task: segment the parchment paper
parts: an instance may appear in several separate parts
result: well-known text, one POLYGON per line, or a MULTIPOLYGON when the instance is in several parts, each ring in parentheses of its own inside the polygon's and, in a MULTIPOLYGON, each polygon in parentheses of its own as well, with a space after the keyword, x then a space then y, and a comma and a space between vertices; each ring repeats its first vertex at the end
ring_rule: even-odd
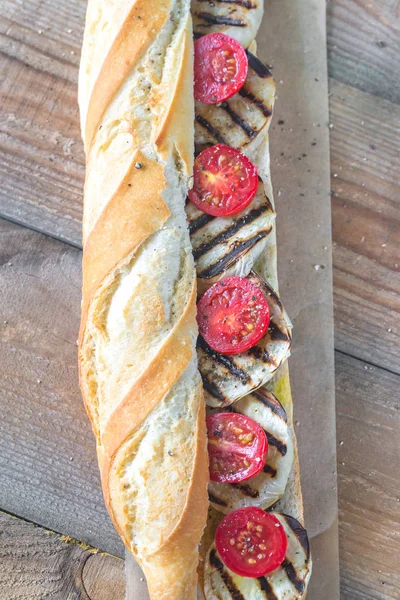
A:
MULTIPOLYGON (((339 600, 336 468, 336 452, 332 296, 331 235, 329 152, 329 131, 325 12, 325 0, 265 0, 265 17, 257 39, 259 57, 270 65, 277 83, 278 95, 271 132, 271 170, 277 209, 278 267, 281 297, 294 325, 294 340, 290 368, 302 477, 306 524, 311 540, 314 565, 307 600, 339 600)), ((148 595, 143 575, 131 557, 127 555, 127 600, 148 600, 148 595)))

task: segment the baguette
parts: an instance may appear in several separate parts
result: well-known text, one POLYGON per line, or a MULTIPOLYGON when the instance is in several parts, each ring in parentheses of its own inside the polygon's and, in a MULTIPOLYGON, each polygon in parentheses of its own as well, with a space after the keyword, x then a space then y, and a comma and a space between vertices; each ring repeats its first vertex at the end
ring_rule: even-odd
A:
POLYGON ((198 546, 206 520, 208 468, 203 394, 196 356, 196 276, 184 208, 193 158, 192 25, 188 0, 141 0, 133 1, 89 0, 79 79, 79 103, 87 166, 84 199, 83 238, 83 290, 79 353, 80 383, 84 401, 96 438, 98 459, 106 507, 120 536, 146 574, 151 600, 190 600, 196 597, 198 546))

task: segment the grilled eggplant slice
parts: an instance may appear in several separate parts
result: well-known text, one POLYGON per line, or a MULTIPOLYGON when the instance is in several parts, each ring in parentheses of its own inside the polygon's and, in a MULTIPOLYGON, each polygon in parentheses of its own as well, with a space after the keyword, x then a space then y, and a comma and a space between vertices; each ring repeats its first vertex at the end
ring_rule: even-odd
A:
MULTIPOLYGON (((188 202, 187 215, 190 225, 191 237, 197 268, 200 294, 217 280, 230 275, 247 276, 254 264, 266 248, 269 233, 273 230, 275 216, 272 201, 265 192, 265 188, 269 181, 260 179, 258 190, 253 202, 242 212, 234 216, 214 218, 201 212, 188 202)), ((241 150, 253 162, 259 162, 258 152, 265 154, 263 143, 271 120, 276 88, 271 73, 255 55, 248 51, 249 69, 245 84, 237 95, 218 105, 208 105, 196 102, 195 136, 196 150, 201 152, 205 147, 221 142, 241 150), (257 137, 261 130, 264 134, 257 137)))
POLYGON ((195 36, 199 36, 214 32, 221 32, 234 38, 241 43, 244 48, 248 47, 254 39, 257 33, 261 23, 263 14, 263 0, 192 0, 192 11, 194 30, 195 36))
POLYGON ((288 549, 283 563, 274 571, 264 577, 256 578, 250 578, 238 576, 226 567, 218 553, 214 542, 211 546, 206 558, 204 573, 204 591, 206 600, 300 600, 305 598, 309 579, 311 575, 312 565, 309 543, 307 533, 297 520, 284 514, 273 512, 284 528, 288 539, 288 549))
POLYGON ((276 87, 272 75, 265 65, 251 52, 247 52, 249 63, 248 75, 244 86, 231 98, 224 102, 214 105, 204 104, 199 102, 195 102, 195 136, 196 150, 200 151, 207 146, 219 143, 223 143, 243 151, 249 159, 254 161, 255 157, 251 155, 251 148, 257 145, 257 137, 260 131, 267 132, 271 121, 276 92, 276 87))
POLYGON ((268 300, 271 318, 267 334, 252 348, 238 355, 220 355, 210 348, 200 335, 198 342, 198 354, 199 368, 203 381, 206 403, 212 407, 220 407, 227 406, 260 387, 269 381, 280 366, 290 355, 292 325, 275 291, 253 271, 247 277, 260 288, 268 300))
POLYGON ((229 407, 230 411, 240 413, 250 417, 263 428, 267 436, 269 445, 267 462, 262 472, 247 481, 235 484, 213 482, 209 482, 209 499, 214 508, 224 513, 240 508, 251 506, 256 506, 266 509, 275 504, 284 493, 293 462, 294 451, 292 438, 285 410, 275 396, 269 391, 264 388, 259 389, 236 402, 229 407))
POLYGON ((189 201, 186 207, 186 211, 198 278, 198 290, 200 294, 217 281, 228 276, 247 276, 266 245, 267 237, 271 231, 275 220, 275 214, 270 201, 265 193, 263 184, 260 179, 257 192, 249 206, 238 214, 225 217, 215 217, 205 214, 189 201))

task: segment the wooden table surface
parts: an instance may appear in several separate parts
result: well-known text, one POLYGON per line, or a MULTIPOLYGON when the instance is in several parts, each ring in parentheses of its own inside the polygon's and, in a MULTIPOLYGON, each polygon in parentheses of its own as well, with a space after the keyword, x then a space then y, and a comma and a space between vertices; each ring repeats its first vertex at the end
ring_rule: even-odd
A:
MULTIPOLYGON (((400 599, 400 409, 400 209, 400 80, 398 76, 400 56, 400 4, 394 0, 332 0, 327 4, 330 87, 330 116, 332 191, 338 463, 342 599, 400 599)), ((38 231, 64 242, 57 242, 57 263, 74 282, 68 256, 79 245, 84 158, 79 140, 76 101, 76 82, 81 30, 81 12, 73 23, 68 1, 61 0, 51 15, 41 0, 3 0, 0 38, 2 55, 1 98, 2 104, 0 165, 2 181, 0 190, 1 266, 11 269, 17 253, 40 253, 47 240, 38 231)), ((123 563, 119 559, 90 550, 4 512, 0 514, 0 600, 35 599, 109 600, 123 598, 123 563)), ((0 393, 7 393, 15 355, 1 384, 0 393)), ((29 336, 31 314, 21 326, 29 336)), ((53 344, 64 337, 62 322, 53 344)), ((9 336, 6 318, 2 322, 4 337, 9 336)), ((43 365, 36 365, 39 386, 43 365)), ((9 290, 2 288, 2 302, 9 290)), ((39 277, 33 271, 26 278, 39 277)))

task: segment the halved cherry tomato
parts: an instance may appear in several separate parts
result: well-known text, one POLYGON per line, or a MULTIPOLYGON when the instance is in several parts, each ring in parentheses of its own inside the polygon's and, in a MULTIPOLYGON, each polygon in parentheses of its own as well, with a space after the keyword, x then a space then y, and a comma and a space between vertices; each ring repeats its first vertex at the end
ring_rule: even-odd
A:
POLYGON ((210 480, 220 482, 235 483, 249 479, 259 473, 263 468, 266 462, 268 449, 268 442, 264 430, 252 419, 242 414, 222 412, 211 414, 206 419, 208 435, 208 450, 210 462, 210 480))
POLYGON ((244 49, 235 39, 219 32, 206 35, 194 41, 194 97, 198 101, 210 104, 219 103, 233 96, 243 85, 247 77, 248 65, 248 60, 244 49))
POLYGON ((228 277, 212 285, 200 299, 197 306, 197 317, 200 333, 211 348, 222 354, 237 354, 254 346, 265 334, 268 328, 270 317, 268 302, 258 287, 246 278, 242 277, 228 277))
POLYGON ((190 200, 200 209, 206 213, 215 216, 228 216, 241 211, 251 202, 256 193, 258 185, 258 169, 247 157, 237 150, 223 144, 218 144, 202 151, 197 157, 194 164, 194 184, 188 195, 190 200))
POLYGON ((284 528, 276 516, 257 507, 247 507, 232 512, 225 516, 217 528, 215 541, 218 552, 228 568, 239 575, 252 578, 261 577, 273 571, 280 566, 284 559, 287 551, 288 541, 284 528))

